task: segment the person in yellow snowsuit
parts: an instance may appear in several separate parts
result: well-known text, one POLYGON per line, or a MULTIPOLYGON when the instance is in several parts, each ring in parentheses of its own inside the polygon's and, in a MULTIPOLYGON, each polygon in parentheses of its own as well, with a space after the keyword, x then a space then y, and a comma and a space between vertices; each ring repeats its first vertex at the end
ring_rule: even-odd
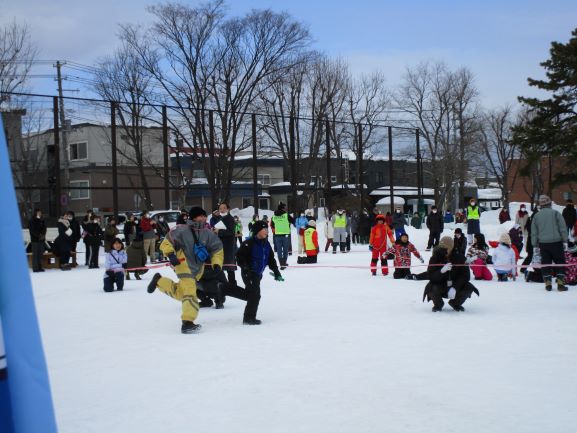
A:
POLYGON ((209 262, 213 269, 220 270, 223 265, 224 256, 222 243, 216 234, 206 227, 207 214, 201 207, 194 207, 190 209, 189 218, 186 225, 179 225, 168 233, 160 246, 164 256, 168 258, 179 280, 178 283, 169 278, 163 277, 158 273, 154 275, 148 287, 148 292, 153 293, 156 288, 171 297, 182 302, 182 323, 181 332, 185 334, 193 333, 199 330, 201 325, 194 323, 198 315, 199 305, 196 291, 198 282, 202 277, 204 270, 205 262, 209 262))

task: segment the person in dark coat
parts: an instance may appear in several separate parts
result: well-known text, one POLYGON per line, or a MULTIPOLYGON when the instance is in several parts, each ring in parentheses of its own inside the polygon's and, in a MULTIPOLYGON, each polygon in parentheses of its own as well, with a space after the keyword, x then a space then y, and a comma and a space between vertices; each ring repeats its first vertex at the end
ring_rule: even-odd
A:
POLYGON ((99 250, 102 243, 103 237, 103 232, 100 226, 100 218, 96 215, 93 214, 91 218, 91 222, 86 225, 86 235, 84 239, 87 246, 90 250, 89 257, 89 268, 92 269, 99 268, 98 260, 99 250))
POLYGON ((215 305, 215 309, 222 309, 227 296, 231 296, 241 300, 247 301, 248 295, 247 290, 235 284, 228 282, 223 270, 221 269, 215 269, 208 263, 206 263, 204 272, 197 284, 197 296, 200 302, 199 303, 200 308, 208 308, 215 305))
POLYGON ((463 233, 461 228, 456 228, 454 232, 454 248, 458 253, 463 255, 464 256, 465 256, 467 247, 467 240, 463 233))
POLYGON ((148 272, 148 269, 145 269, 147 258, 146 254, 144 250, 142 235, 138 234, 133 240, 130 245, 126 248, 127 258, 127 266, 126 279, 130 281, 130 274, 134 273, 135 279, 140 280, 140 276, 148 272), (135 269, 140 268, 142 269, 135 269), (136 270, 129 270, 134 269, 136 270))
POLYGON ((401 235, 405 233, 405 227, 407 223, 405 216, 400 207, 396 207, 394 214, 392 218, 393 222, 393 226, 395 234, 395 238, 396 240, 400 239, 401 235))
POLYGON ((284 281, 278 267, 274 256, 274 252, 268 241, 268 226, 262 221, 257 221, 253 226, 253 230, 251 238, 243 242, 237 253, 237 260, 240 267, 242 278, 245 284, 247 303, 244 311, 243 324, 252 325, 260 325, 261 321, 256 318, 260 297, 260 284, 264 270, 268 266, 274 274, 276 281, 284 281))
POLYGON ((73 233, 72 236, 72 242, 73 240, 72 248, 72 252, 76 253, 77 245, 81 238, 81 229, 82 231, 80 224, 77 219, 76 220, 75 213, 72 211, 68 211, 68 213, 71 217, 70 222, 70 229, 71 227, 73 233))
MULTIPOLYGON (((123 231, 125 239, 126 245, 129 246, 134 239, 139 235, 140 231, 140 227, 137 217, 131 213, 127 213, 127 220, 124 225, 123 231)), ((140 237, 142 241, 142 236, 140 236, 140 237)))
POLYGON ((430 281, 426 285, 423 296, 423 300, 433 301, 432 312, 442 311, 444 304, 443 298, 449 298, 449 305, 456 311, 460 312, 465 311, 463 304, 474 292, 479 296, 479 292, 470 282, 470 274, 469 267, 465 266, 466 260, 464 256, 454 249, 453 239, 448 236, 441 238, 438 246, 434 249, 433 254, 429 262, 428 272, 430 281))
POLYGON ((511 221, 511 218, 508 210, 505 206, 500 212, 498 217, 500 225, 506 222, 511 221))
POLYGON ((63 271, 67 271, 71 269, 69 262, 73 244, 73 232, 70 226, 70 221, 73 217, 67 212, 63 217, 58 220, 58 235, 54 242, 54 252, 59 258, 60 269, 63 271))
POLYGON ((110 252, 112 248, 112 244, 117 237, 120 232, 116 226, 117 222, 116 217, 112 216, 108 219, 108 223, 106 226, 104 232, 104 249, 105 253, 110 252))
POLYGON ((181 209, 180 215, 177 218, 177 222, 176 220, 177 225, 180 225, 187 224, 189 217, 188 211, 185 209, 181 209))
POLYGON ((82 232, 81 237, 83 238, 85 245, 85 265, 88 266, 90 261, 90 248, 86 240, 87 232, 86 228, 89 223, 91 223, 94 213, 93 211, 89 209, 84 217, 81 223, 82 232))
POLYGON ((364 245, 368 244, 369 240, 370 233, 372 225, 371 218, 368 213, 366 209, 363 209, 363 211, 359 217, 359 223, 358 230, 360 239, 360 243, 364 245))
POLYGON ((521 227, 517 224, 515 224, 509 231, 508 233, 510 237, 511 241, 511 244, 516 247, 518 252, 520 253, 523 248, 523 233, 521 227))
POLYGON ((576 210, 573 203, 571 199, 567 199, 566 206, 563 211, 562 214, 564 220, 568 231, 569 238, 572 238, 573 230, 577 221, 577 215, 576 210))
POLYGON ((426 250, 429 251, 439 243, 440 236, 444 229, 444 223, 443 218, 438 211, 437 206, 432 206, 431 211, 427 217, 426 222, 427 227, 430 233, 426 250))
POLYGON ((42 266, 42 262, 45 246, 47 228, 41 209, 35 209, 33 218, 29 222, 29 229, 32 252, 32 266, 33 272, 44 272, 42 266))
MULTIPOLYGON (((218 214, 213 216, 211 220, 211 225, 221 241, 223 245, 224 255, 224 264, 228 279, 229 282, 236 284, 235 271, 236 271, 235 250, 235 221, 231 214, 230 216, 228 204, 223 202, 219 206, 218 214), (221 221, 227 228, 221 229, 214 227, 221 221)), ((192 208, 190 214, 190 218, 194 218, 192 208)))

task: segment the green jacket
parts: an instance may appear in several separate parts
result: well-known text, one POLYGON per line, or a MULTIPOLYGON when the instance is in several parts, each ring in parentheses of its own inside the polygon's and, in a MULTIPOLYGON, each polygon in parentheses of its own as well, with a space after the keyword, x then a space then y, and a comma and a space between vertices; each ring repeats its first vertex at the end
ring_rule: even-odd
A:
POLYGON ((541 209, 532 219, 531 226, 531 239, 533 246, 537 247, 541 243, 548 243, 561 242, 566 243, 568 240, 568 231, 564 220, 561 214, 549 207, 541 209))

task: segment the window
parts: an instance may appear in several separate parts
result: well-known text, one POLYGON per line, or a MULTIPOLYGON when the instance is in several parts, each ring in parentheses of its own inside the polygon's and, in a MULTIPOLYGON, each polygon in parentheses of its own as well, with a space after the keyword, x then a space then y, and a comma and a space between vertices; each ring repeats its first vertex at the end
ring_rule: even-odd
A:
POLYGON ((271 178, 270 174, 259 174, 257 175, 257 179, 261 184, 262 185, 271 185, 271 178))
POLYGON ((572 200, 572 193, 570 192, 563 192, 563 196, 564 200, 572 200))
POLYGON ((337 176, 331 176, 331 183, 336 183, 337 181, 337 176))
POLYGON ((383 172, 379 171, 380 172, 376 172, 376 181, 377 183, 382 184, 384 181, 384 176, 383 172))
POLYGON ((325 199, 324 197, 320 197, 319 200, 319 207, 325 207, 325 199))
POLYGON ((322 187, 323 185, 323 178, 322 176, 318 176, 317 185, 317 187, 322 187))
POLYGON ((311 184, 316 186, 317 177, 315 176, 311 176, 310 182, 311 184))
POLYGON ((69 146, 69 159, 70 161, 79 160, 86 160, 87 158, 87 142, 81 142, 79 143, 71 143, 69 146))
POLYGON ((70 184, 71 187, 70 192, 70 199, 73 200, 90 199, 89 180, 83 181, 71 181, 70 184), (75 189, 77 188, 87 188, 85 189, 75 189))

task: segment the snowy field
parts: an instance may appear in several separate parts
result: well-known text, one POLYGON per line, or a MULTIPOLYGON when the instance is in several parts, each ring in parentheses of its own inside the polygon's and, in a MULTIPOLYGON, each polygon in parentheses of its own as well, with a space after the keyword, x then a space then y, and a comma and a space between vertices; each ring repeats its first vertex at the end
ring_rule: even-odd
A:
MULTIPOLYGON (((335 267, 291 267, 284 272, 285 282, 276 282, 267 274, 263 280, 259 317, 264 324, 256 327, 242 326, 243 302, 228 297, 224 310, 202 309, 198 320, 203 326, 201 334, 180 335, 180 304, 159 292, 148 294, 145 288, 153 272, 146 274, 143 281, 126 281, 124 292, 104 293, 102 289, 103 270, 89 270, 83 266, 70 272, 50 271, 43 274, 31 274, 49 370, 59 430, 63 433, 253 432, 367 432, 505 432, 566 433, 577 432, 577 290, 547 293, 542 284, 475 282, 482 295, 465 302, 466 313, 456 313, 447 306, 441 313, 431 313, 431 304, 421 303, 425 282, 394 280, 353 266, 368 266, 371 256, 366 246, 358 246, 349 254, 320 254, 319 265, 335 267)), ((428 231, 410 229, 411 240, 424 251, 428 231)), ((492 215, 487 213, 484 231, 494 240, 503 228, 489 223, 492 215)), ((288 264, 296 264, 296 255, 291 256, 288 264)), ((168 267, 161 273, 175 275, 168 267)))

